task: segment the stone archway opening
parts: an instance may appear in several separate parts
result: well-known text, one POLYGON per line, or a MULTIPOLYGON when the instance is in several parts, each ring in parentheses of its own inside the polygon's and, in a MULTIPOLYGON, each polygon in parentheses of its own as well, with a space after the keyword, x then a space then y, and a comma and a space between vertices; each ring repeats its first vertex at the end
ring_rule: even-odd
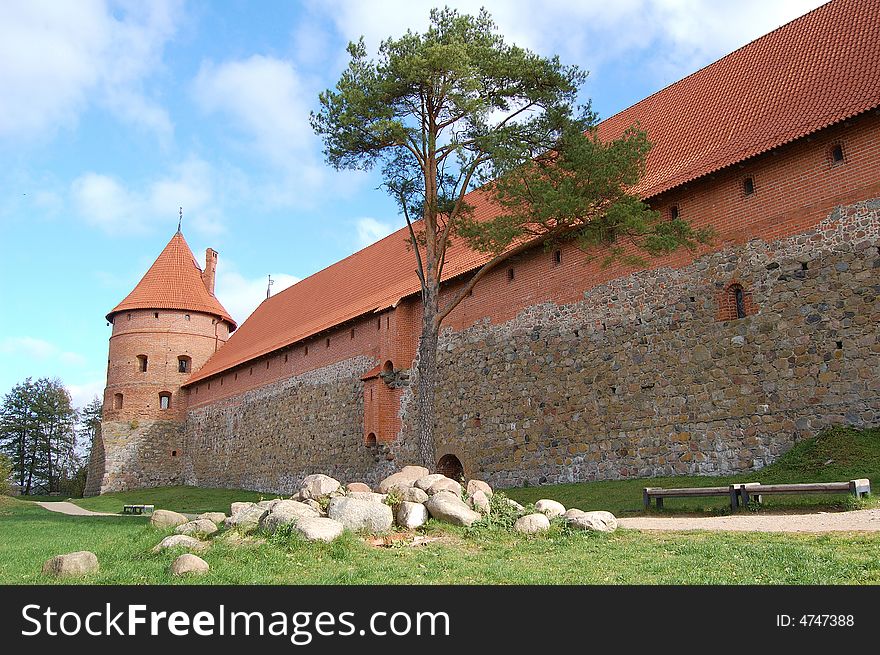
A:
POLYGON ((464 469, 460 460, 454 454, 446 454, 439 459, 437 466, 437 472, 444 475, 449 478, 458 481, 464 479, 464 469))

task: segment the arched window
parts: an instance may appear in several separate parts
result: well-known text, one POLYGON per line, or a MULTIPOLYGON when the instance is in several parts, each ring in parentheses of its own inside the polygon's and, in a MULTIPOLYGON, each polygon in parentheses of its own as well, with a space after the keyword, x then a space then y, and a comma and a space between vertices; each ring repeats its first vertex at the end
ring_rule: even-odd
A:
POLYGON ((371 432, 367 436, 364 444, 368 447, 375 447, 377 444, 377 438, 375 434, 371 432))
POLYGON ((166 410, 170 409, 171 403, 171 392, 159 392, 159 406, 161 410, 166 410))
POLYGON ((744 294, 742 286, 738 284, 735 284, 730 287, 729 292, 731 295, 736 317, 738 319, 744 318, 746 316, 744 294))
POLYGON ((191 357, 184 355, 178 355, 178 373, 189 373, 191 369, 191 357))
POLYGON ((137 355, 137 366, 139 372, 146 372, 148 365, 148 357, 145 355, 137 355))
POLYGON ((114 396, 114 409, 121 409, 123 406, 123 394, 117 392, 114 396))
POLYGON ((437 472, 457 481, 464 479, 464 470, 461 462, 454 454, 446 454, 439 459, 437 466, 437 472))

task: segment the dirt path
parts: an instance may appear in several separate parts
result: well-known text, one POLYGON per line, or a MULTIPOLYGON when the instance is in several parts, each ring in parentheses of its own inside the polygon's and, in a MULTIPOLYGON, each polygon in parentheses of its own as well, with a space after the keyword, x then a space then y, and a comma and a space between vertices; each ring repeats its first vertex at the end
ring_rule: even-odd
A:
POLYGON ((876 532, 880 531, 880 509, 870 509, 842 512, 822 512, 810 514, 747 514, 713 517, 657 517, 619 518, 620 527, 641 530, 678 531, 699 530, 722 531, 787 532, 811 533, 849 531, 865 531, 876 532))
POLYGON ((71 502, 37 502, 37 504, 47 510, 73 516, 119 516, 118 514, 95 512, 82 508, 72 503, 71 502))

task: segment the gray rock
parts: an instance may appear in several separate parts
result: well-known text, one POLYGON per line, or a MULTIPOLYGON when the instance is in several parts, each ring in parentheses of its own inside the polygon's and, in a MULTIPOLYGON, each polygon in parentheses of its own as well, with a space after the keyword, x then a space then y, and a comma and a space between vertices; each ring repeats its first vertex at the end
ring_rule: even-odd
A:
POLYGON ((554 500, 548 499, 540 499, 535 504, 535 509, 539 512, 544 514, 549 518, 553 518, 565 514, 566 508, 560 503, 554 500))
POLYGON ((183 548, 187 550, 202 551, 208 548, 209 544, 187 535, 176 535, 169 536, 164 539, 156 546, 151 550, 155 553, 168 549, 175 548, 183 548))
POLYGON ((444 477, 443 479, 438 480, 431 485, 427 492, 430 497, 442 491, 448 491, 460 497, 462 490, 461 485, 457 482, 449 478, 444 477))
POLYGON ((400 471, 389 476, 382 480, 378 486, 378 491, 382 493, 387 493, 394 487, 401 489, 413 486, 416 480, 428 474, 422 472, 428 470, 421 467, 410 467, 408 466, 400 471))
POLYGON ((291 500, 283 500, 275 505, 272 510, 260 519, 259 526, 261 529, 269 533, 273 533, 281 526, 297 523, 299 519, 306 518, 316 518, 320 516, 320 512, 305 503, 291 500))
POLYGON ((617 529, 618 525, 616 517, 609 512, 603 511, 596 511, 586 512, 575 509, 570 509, 564 515, 567 523, 570 527, 593 531, 608 532, 612 532, 617 529))
POLYGON ((179 556, 175 559, 171 566, 171 573, 176 576, 181 576, 189 574, 198 575, 202 575, 208 572, 210 568, 207 562, 195 555, 187 553, 179 556))
POLYGON ((413 529, 420 527, 428 520, 428 512, 425 505, 415 502, 403 501, 397 506, 395 518, 397 525, 404 528, 413 529))
POLYGON ((479 512, 484 515, 490 514, 491 508, 491 503, 489 498, 485 492, 478 489, 468 498, 468 502, 474 510, 479 512))
POLYGON ((192 536, 206 536, 214 533, 218 530, 217 526, 214 522, 207 519, 199 519, 179 525, 175 529, 175 533, 192 536))
POLYGON ((431 474, 422 477, 416 480, 414 486, 418 488, 427 491, 436 481, 447 478, 445 475, 439 474, 431 474))
POLYGON ((190 519, 184 515, 173 511, 159 509, 154 511, 151 516, 150 522, 153 527, 160 529, 164 529, 173 528, 188 522, 190 519))
POLYGON ((367 484, 360 482, 354 482, 346 484, 346 490, 349 492, 371 492, 372 490, 367 484))
POLYGON ((470 508, 456 495, 448 491, 440 491, 432 496, 424 505, 432 517, 439 521, 462 526, 469 526, 480 519, 481 515, 470 508))
POLYGON ((503 499, 512 507, 518 512, 522 512, 525 510, 524 506, 514 500, 509 498, 503 499))
POLYGON ((550 525, 548 517, 542 513, 534 513, 518 518, 514 525, 514 530, 519 533, 530 534, 544 531, 549 529, 550 525))
POLYGON ((232 502, 230 509, 230 516, 233 516, 242 510, 248 507, 255 506, 257 503, 249 502, 232 502))
POLYGON ((57 577, 68 577, 83 576, 96 573, 99 569, 99 564, 96 555, 89 551, 79 551, 55 556, 45 562, 42 568, 42 574, 57 577))
POLYGON ((220 512, 207 512, 199 515, 197 518, 200 519, 206 519, 211 521, 217 525, 219 525, 223 523, 227 517, 224 513, 220 512))
POLYGON ((314 474, 306 477, 301 484, 300 495, 304 498, 310 498, 316 500, 324 496, 328 496, 341 488, 341 483, 337 480, 329 476, 322 474, 314 474))
POLYGON ((493 495, 493 491, 490 485, 483 481, 474 479, 467 482, 466 493, 468 496, 472 496, 477 491, 482 491, 487 497, 491 497, 493 495))
POLYGON ((252 505, 242 509, 225 520, 224 525, 228 528, 233 528, 242 533, 248 533, 256 530, 259 526, 262 519, 269 511, 257 505, 252 505))
POLYGON ((371 492, 360 492, 356 491, 354 492, 349 492, 347 497, 362 500, 381 503, 387 498, 386 494, 371 492))
POLYGON ((401 499, 404 501, 414 503, 424 503, 429 497, 426 492, 416 487, 410 487, 401 492, 401 499))
POLYGON ((299 501, 315 510, 320 515, 325 515, 325 512, 321 505, 318 501, 311 499, 306 499, 299 501))
POLYGON ((257 507, 270 511, 282 500, 277 498, 276 499, 264 500, 256 503, 257 507))
POLYGON ((388 531, 393 523, 393 514, 391 509, 388 505, 367 500, 345 497, 339 497, 331 500, 328 510, 328 517, 339 522, 348 530, 355 531, 363 531, 371 533, 380 533, 388 531))
POLYGON ((333 519, 320 517, 305 517, 298 520, 293 528, 306 539, 310 541, 323 541, 328 542, 332 541, 342 534, 344 528, 343 524, 333 519))

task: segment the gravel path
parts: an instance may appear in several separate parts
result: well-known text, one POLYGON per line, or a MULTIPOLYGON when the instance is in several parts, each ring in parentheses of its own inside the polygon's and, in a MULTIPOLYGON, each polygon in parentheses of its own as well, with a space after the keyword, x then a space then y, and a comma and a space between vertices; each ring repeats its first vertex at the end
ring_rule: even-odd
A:
POLYGON ((657 531, 677 531, 700 530, 723 531, 786 532, 809 533, 863 531, 874 532, 880 531, 880 509, 869 509, 843 512, 822 512, 810 514, 747 514, 713 517, 654 517, 618 518, 620 526, 631 529, 657 531))
POLYGON ((47 510, 73 516, 118 516, 117 514, 97 512, 94 512, 80 507, 70 502, 37 502, 37 504, 47 510))

